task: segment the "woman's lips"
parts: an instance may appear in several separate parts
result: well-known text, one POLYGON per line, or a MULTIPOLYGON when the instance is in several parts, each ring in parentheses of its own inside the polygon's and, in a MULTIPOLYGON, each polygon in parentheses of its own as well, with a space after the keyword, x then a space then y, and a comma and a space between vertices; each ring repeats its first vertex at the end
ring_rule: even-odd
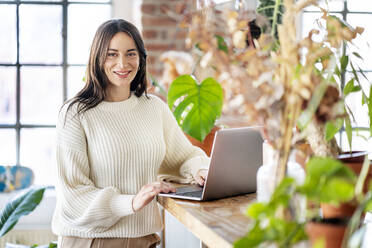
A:
POLYGON ((114 75, 115 74, 120 78, 127 78, 131 71, 114 71, 114 75))

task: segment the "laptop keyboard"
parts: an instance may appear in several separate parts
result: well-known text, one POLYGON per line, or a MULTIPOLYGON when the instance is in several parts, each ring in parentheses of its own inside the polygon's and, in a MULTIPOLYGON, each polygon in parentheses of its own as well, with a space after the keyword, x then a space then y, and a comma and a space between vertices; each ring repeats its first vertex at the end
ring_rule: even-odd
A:
POLYGON ((203 192, 201 189, 200 191, 186 192, 177 192, 176 195, 188 196, 192 197, 196 197, 200 198, 202 196, 202 192, 203 192))

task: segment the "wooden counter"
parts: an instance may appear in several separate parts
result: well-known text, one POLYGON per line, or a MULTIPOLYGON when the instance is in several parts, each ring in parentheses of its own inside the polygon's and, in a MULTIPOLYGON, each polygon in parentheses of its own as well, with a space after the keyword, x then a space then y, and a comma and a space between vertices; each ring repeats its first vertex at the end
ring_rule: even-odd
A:
POLYGON ((165 197, 158 197, 158 202, 170 213, 206 245, 211 248, 221 248, 232 247, 235 240, 245 235, 250 221, 244 214, 249 203, 251 203, 255 200, 256 196, 255 194, 248 194, 242 196, 232 197, 213 201, 201 202, 187 200, 183 200, 165 197))

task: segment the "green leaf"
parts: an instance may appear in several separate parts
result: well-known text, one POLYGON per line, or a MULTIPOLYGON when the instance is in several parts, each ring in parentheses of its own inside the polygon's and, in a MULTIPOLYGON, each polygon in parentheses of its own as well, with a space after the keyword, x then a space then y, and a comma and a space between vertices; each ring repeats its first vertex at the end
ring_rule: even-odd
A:
POLYGON ((367 104, 367 98, 363 93, 362 96, 362 104, 363 106, 366 102, 367 104))
POLYGON ((337 202, 349 197, 349 195, 352 188, 352 191, 356 181, 356 177, 354 172, 349 168, 344 165, 338 160, 330 158, 312 157, 309 161, 306 166, 306 172, 305 183, 296 189, 301 193, 309 198, 315 202, 331 202, 336 204, 337 202), (335 195, 335 191, 338 194, 340 191, 344 196, 335 195))
POLYGON ((368 82, 369 80, 367 76, 366 76, 362 69, 358 66, 358 71, 368 82))
POLYGON ((228 53, 228 48, 225 41, 223 37, 219 35, 215 35, 215 36, 217 40, 218 49, 224 51, 227 55, 228 53))
POLYGON ((57 243, 53 243, 53 242, 49 244, 49 248, 57 248, 57 243))
POLYGON ((360 59, 363 60, 363 59, 359 53, 355 52, 351 53, 360 59))
POLYGON ((175 79, 170 86, 167 97, 169 109, 173 110, 174 115, 182 129, 186 133, 198 140, 203 141, 205 137, 212 129, 216 120, 221 114, 223 102, 223 91, 221 86, 214 78, 207 78, 199 85, 191 75, 182 75, 175 79), (174 109, 175 102, 180 99, 181 101, 174 109))
POLYGON ((196 43, 194 47, 198 50, 201 51, 202 51, 202 50, 199 43, 196 43))
POLYGON ((256 224, 246 235, 246 236, 234 242, 234 248, 241 248, 252 247, 256 247, 263 242, 267 241, 266 235, 265 234, 265 230, 262 230, 259 225, 260 224, 256 224))
POLYGON ((247 210, 246 215, 254 219, 258 219, 258 218, 267 208, 267 204, 259 202, 252 204, 247 208, 247 210))
POLYGON ((278 38, 277 25, 282 23, 282 14, 284 11, 283 0, 261 0, 259 1, 259 5, 257 8, 257 12, 262 15, 266 17, 270 21, 271 27, 271 36, 277 40, 278 42, 278 38))
POLYGON ((340 202, 344 202, 348 201, 352 199, 354 195, 354 187, 353 183, 347 180, 335 177, 336 178, 330 178, 323 188, 321 192, 321 201, 324 202, 332 202, 336 203, 340 202))
POLYGON ((341 64, 341 72, 344 72, 345 71, 348 64, 349 58, 347 55, 343 55, 340 60, 341 64))
POLYGON ((325 130, 326 141, 330 141, 334 136, 342 127, 343 123, 343 119, 339 118, 333 122, 329 121, 326 123, 325 130))
POLYGON ((360 83, 360 81, 356 71, 352 62, 350 62, 351 68, 352 68, 352 72, 356 81, 360 83))
POLYGON ((365 211, 368 212, 372 212, 372 200, 371 200, 367 203, 365 211))
POLYGON ((362 168, 358 177, 357 182, 355 188, 355 195, 358 197, 363 197, 363 189, 367 175, 369 171, 370 165, 370 160, 369 160, 367 155, 366 155, 363 163, 362 168))
POLYGON ((360 91, 361 89, 361 87, 359 86, 355 86, 354 84, 354 80, 356 79, 352 78, 346 85, 343 91, 343 92, 345 96, 346 97, 349 93, 356 92, 360 91))
POLYGON ((327 247, 325 245, 325 241, 322 237, 321 239, 317 239, 315 242, 312 247, 315 248, 323 248, 327 247))
POLYGON ((8 232, 12 229, 17 222, 18 222, 19 218, 30 213, 35 209, 42 199, 45 190, 45 186, 41 188, 31 189, 15 199, 8 202, 3 209, 0 214, 0 237, 4 236, 8 232))
POLYGON ((338 66, 336 66, 335 70, 335 74, 340 78, 341 78, 341 74, 340 70, 338 66))
POLYGON ((345 106, 348 111, 346 112, 345 110, 345 113, 350 114, 350 115, 352 118, 353 122, 356 122, 355 116, 354 116, 353 112, 348 105, 348 103, 347 105, 344 101, 345 106))
POLYGON ((272 196, 272 200, 276 200, 284 196, 288 195, 289 189, 289 188, 293 187, 294 183, 295 183, 295 179, 290 177, 285 177, 281 182, 275 189, 272 196))
POLYGON ((350 119, 348 115, 346 115, 345 118, 345 129, 347 136, 348 141, 350 149, 351 152, 352 148, 352 128, 350 119))

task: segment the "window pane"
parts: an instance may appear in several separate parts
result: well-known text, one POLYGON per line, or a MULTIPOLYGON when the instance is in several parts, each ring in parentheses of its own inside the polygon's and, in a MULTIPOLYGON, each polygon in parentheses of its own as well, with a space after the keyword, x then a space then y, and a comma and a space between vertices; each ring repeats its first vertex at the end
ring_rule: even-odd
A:
MULTIPOLYGON (((321 13, 303 13, 302 16, 302 38, 306 37, 312 29, 319 29, 325 27, 326 24, 324 19, 320 19, 323 14, 321 13)), ((317 35, 315 34, 312 36, 314 41, 319 42, 321 41, 326 34, 327 33, 323 30, 317 35)), ((342 14, 332 13, 332 15, 337 16, 337 17, 342 19, 342 14)))
POLYGON ((69 66, 68 69, 67 74, 68 72, 67 89, 67 98, 69 99, 76 95, 76 93, 77 93, 84 87, 85 83, 83 80, 83 79, 85 75, 86 67, 82 66, 69 66))
POLYGON ((17 45, 16 38, 16 5, 1 5, 0 10, 0 56, 0 63, 16 63, 16 43, 17 45))
POLYGON ((16 134, 15 129, 0 129, 0 141, 1 139, 0 146, 0 165, 15 165, 16 163, 16 134))
POLYGON ((16 120, 16 67, 0 67, 0 124, 15 124, 16 120))
POLYGON ((348 3, 348 9, 351 11, 357 11, 368 12, 372 12, 372 1, 368 0, 349 0, 348 3))
POLYGON ((20 4, 20 59, 21 63, 62 63, 62 6, 52 5, 34 5, 26 4, 28 5, 20 4))
POLYGON ((86 64, 88 60, 90 46, 92 42, 95 33, 99 25, 100 25, 111 17, 111 5, 95 5, 73 4, 68 7, 68 64, 86 64))
MULTIPOLYGON (((352 146, 352 150, 357 151, 367 151, 371 153, 372 151, 372 139, 367 140, 365 139, 369 137, 369 132, 367 131, 353 131, 352 146)), ((348 143, 346 132, 342 132, 342 145, 341 147, 342 151, 350 151, 349 142, 348 143)), ((338 144, 340 144, 339 140, 339 136, 337 133, 336 138, 337 142, 338 140, 338 144)), ((369 160, 370 158, 371 160, 372 156, 370 153, 369 156, 369 160)))
MULTIPOLYGON (((302 38, 306 37, 311 30, 314 29, 319 29, 319 24, 324 25, 324 21, 320 21, 319 18, 323 15, 320 13, 303 13, 302 16, 302 38)), ((315 35, 313 35, 314 40, 319 41, 324 34, 323 32, 323 34, 315 35)))
POLYGON ((111 1, 109 0, 68 0, 68 2, 85 2, 100 3, 107 3, 111 1))
MULTIPOLYGON (((342 11, 344 8, 344 0, 324 0, 320 0, 319 3, 320 7, 324 8, 330 11, 342 11), (327 3, 328 1, 328 5, 327 3)), ((304 9, 307 11, 319 11, 319 8, 318 8, 311 6, 304 9)))
POLYGON ((58 67, 21 67, 21 124, 55 124, 56 122, 59 109, 62 104, 62 68, 58 67))
MULTIPOLYGON (((360 92, 354 92, 356 93, 351 93, 347 96, 345 101, 347 105, 348 106, 349 106, 351 110, 354 115, 356 123, 352 123, 352 126, 357 127, 369 127, 369 124, 368 109, 367 105, 362 105, 362 93, 360 92)), ((367 96, 369 95, 370 83, 359 73, 358 77, 361 83, 362 88, 364 92, 367 96)), ((346 75, 346 83, 349 81, 352 76, 353 75, 349 73, 347 74, 346 75)), ((372 77, 372 73, 365 73, 366 77, 370 79, 372 77)), ((354 85, 357 85, 357 82, 355 82, 354 85)))
POLYGON ((40 2, 60 2, 64 0, 24 0, 22 1, 33 2, 37 1, 40 2))
POLYGON ((54 171, 55 165, 55 128, 32 128, 28 129, 24 128, 26 129, 21 129, 21 138, 20 161, 21 165, 29 167, 32 169, 35 175, 35 179, 34 183, 42 185, 49 184, 51 185, 56 181, 54 180, 55 176, 54 171))
POLYGON ((372 21, 372 14, 347 14, 347 22, 354 27, 359 26, 365 28, 364 32, 355 39, 354 42, 355 46, 350 46, 350 50, 353 52, 357 52, 363 56, 363 60, 358 63, 361 68, 365 70, 372 70, 372 55, 371 57, 372 51, 371 45, 372 37, 372 28, 370 24, 372 21))

